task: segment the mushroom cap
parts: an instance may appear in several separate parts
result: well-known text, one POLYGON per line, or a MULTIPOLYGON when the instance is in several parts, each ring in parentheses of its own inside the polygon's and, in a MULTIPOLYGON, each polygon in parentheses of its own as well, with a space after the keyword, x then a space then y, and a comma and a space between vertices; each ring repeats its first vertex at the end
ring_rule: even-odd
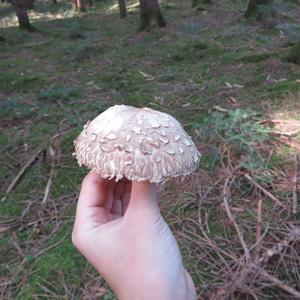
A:
POLYGON ((99 174, 104 178, 119 180, 125 177, 130 180, 135 181, 149 181, 153 183, 157 183, 162 181, 166 178, 188 175, 196 169, 200 156, 191 138, 184 130, 179 122, 173 117, 168 114, 153 110, 149 108, 139 108, 123 105, 116 105, 111 107, 102 113, 93 120, 85 125, 83 130, 74 142, 75 146, 75 155, 80 166, 84 165, 99 174))

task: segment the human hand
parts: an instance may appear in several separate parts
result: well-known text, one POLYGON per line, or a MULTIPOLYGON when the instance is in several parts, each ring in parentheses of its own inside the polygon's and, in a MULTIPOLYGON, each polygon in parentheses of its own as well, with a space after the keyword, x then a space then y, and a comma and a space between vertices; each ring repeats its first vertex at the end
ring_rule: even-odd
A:
POLYGON ((196 300, 195 288, 191 278, 183 266, 181 254, 175 239, 160 213, 156 197, 156 185, 145 182, 138 182, 105 180, 95 173, 91 172, 84 179, 79 197, 72 239, 74 244, 78 249, 106 280, 120 300, 196 300))

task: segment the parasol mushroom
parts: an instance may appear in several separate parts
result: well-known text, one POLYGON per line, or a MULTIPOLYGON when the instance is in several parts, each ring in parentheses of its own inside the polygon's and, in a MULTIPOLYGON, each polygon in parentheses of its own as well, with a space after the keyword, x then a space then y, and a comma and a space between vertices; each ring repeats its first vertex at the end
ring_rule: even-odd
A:
POLYGON ((85 125, 83 130, 74 142, 75 146, 75 155, 80 166, 85 165, 90 169, 98 173, 104 178, 110 179, 114 178, 117 182, 124 177, 132 181, 149 181, 153 183, 157 183, 162 181, 166 178, 188 175, 196 169, 200 156, 191 138, 184 130, 179 122, 173 117, 168 114, 153 110, 149 108, 139 108, 123 105, 115 105, 106 110, 92 121, 85 125))

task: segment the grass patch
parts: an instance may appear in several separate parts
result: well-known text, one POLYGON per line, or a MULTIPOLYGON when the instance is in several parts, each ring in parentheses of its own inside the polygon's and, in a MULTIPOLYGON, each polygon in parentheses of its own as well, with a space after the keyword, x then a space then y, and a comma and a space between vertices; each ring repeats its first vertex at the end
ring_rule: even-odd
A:
POLYGON ((12 92, 16 90, 19 90, 24 91, 24 90, 33 88, 40 84, 44 81, 41 75, 39 74, 31 74, 33 73, 28 74, 21 72, 9 72, 1 74, 0 75, 0 90, 3 92, 12 92))

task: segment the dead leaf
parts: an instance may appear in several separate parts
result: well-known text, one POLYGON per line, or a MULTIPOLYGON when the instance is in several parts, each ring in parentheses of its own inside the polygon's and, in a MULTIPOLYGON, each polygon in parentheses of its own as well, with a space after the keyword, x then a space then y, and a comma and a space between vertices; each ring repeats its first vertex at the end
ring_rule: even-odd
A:
POLYGON ((214 108, 213 109, 223 112, 228 112, 228 110, 217 105, 216 105, 212 107, 214 108))
POLYGON ((245 86, 238 84, 233 84, 234 87, 239 88, 243 88, 245 86))
POLYGON ((237 104, 238 101, 237 100, 235 97, 230 96, 228 99, 230 103, 235 104, 237 104))

